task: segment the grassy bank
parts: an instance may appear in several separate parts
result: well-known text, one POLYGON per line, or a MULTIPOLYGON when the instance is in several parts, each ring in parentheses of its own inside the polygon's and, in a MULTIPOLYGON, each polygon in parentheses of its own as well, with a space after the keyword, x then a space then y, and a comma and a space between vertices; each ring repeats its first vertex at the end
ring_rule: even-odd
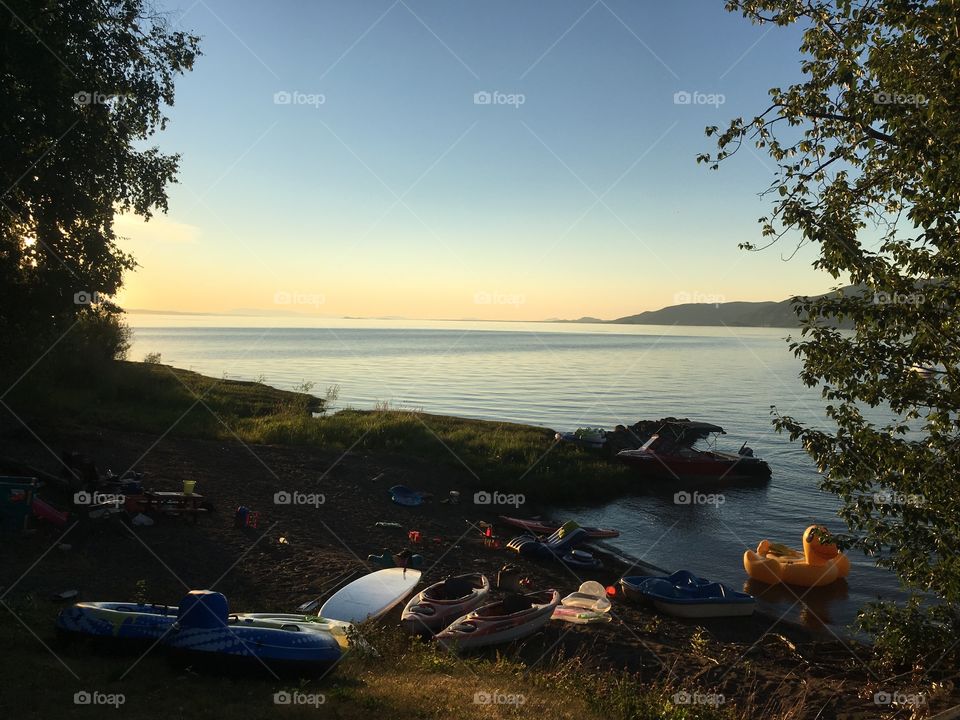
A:
POLYGON ((180 436, 241 440, 248 443, 316 446, 344 451, 406 454, 466 472, 465 482, 474 489, 492 489, 525 494, 528 502, 545 503, 600 501, 631 492, 632 476, 623 467, 569 445, 556 446, 552 430, 525 425, 475 420, 385 408, 369 411, 347 410, 324 416, 324 401, 310 394, 278 390, 262 383, 213 378, 160 364, 117 362, 81 382, 50 381, 46 387, 19 387, 12 404, 26 415, 59 425, 116 428, 160 435, 168 432, 180 436))

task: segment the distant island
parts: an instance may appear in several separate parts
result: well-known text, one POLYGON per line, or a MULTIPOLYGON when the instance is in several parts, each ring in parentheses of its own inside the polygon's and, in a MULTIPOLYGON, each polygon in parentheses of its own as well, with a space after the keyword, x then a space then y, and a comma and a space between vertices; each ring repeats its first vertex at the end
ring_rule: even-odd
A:
POLYGON ((670 306, 661 309, 618 318, 609 322, 617 324, 686 325, 713 326, 767 327, 798 327, 799 321, 792 309, 792 299, 779 302, 769 301, 748 302, 742 301, 715 303, 688 303, 670 306))
MULTIPOLYGON (((585 316, 577 320, 559 320, 551 319, 546 322, 581 323, 626 324, 698 326, 765 327, 795 328, 800 325, 799 319, 792 309, 792 297, 782 301, 738 301, 714 303, 686 303, 668 306, 658 310, 648 311, 607 321, 585 316)), ((833 292, 847 293, 864 291, 856 286, 849 286, 833 292)))
POLYGON ((577 319, 562 319, 550 318, 544 322, 563 323, 590 323, 595 324, 608 322, 598 318, 586 316, 577 319))

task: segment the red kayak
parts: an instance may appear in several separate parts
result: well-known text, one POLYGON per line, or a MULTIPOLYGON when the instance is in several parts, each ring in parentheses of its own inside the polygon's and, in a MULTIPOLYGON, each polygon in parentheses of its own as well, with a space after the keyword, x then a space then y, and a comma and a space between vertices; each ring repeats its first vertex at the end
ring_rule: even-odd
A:
MULTIPOLYGON (((504 516, 500 516, 501 520, 505 523, 538 535, 551 535, 559 529, 560 525, 534 520, 526 520, 504 516)), ((619 537, 620 533, 618 530, 606 528, 586 527, 582 527, 588 537, 596 539, 605 538, 614 538, 619 537)))

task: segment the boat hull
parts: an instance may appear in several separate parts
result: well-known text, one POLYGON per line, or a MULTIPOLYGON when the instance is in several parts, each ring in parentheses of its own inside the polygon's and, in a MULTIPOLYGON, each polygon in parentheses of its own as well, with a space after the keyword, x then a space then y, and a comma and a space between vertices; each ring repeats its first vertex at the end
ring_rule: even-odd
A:
POLYGON ((262 668, 279 674, 289 672, 320 674, 330 669, 341 657, 340 645, 330 633, 321 628, 311 629, 304 623, 298 630, 240 625, 209 628, 173 628, 163 641, 174 659, 187 664, 197 663, 206 667, 219 668, 226 664, 236 667, 262 668))
POLYGON ((616 455, 619 460, 645 477, 653 480, 670 481, 687 481, 691 480, 710 481, 718 481, 748 478, 759 479, 767 479, 772 475, 769 466, 764 460, 753 457, 703 457, 689 458, 661 455, 647 451, 626 451, 616 455))
POLYGON ((680 604, 654 599, 652 601, 655 608, 661 612, 676 617, 693 619, 750 616, 754 611, 756 602, 730 603, 698 603, 680 604))

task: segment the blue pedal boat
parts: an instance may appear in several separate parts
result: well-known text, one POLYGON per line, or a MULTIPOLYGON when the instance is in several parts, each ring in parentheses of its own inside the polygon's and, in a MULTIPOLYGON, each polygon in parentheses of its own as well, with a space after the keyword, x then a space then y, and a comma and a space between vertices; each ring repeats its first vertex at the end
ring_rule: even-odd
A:
POLYGON ((746 616, 752 614, 757 603, 754 597, 717 582, 710 582, 687 571, 679 571, 668 577, 649 577, 637 576, 621 578, 620 584, 627 596, 634 599, 642 599, 653 604, 659 611, 676 617, 689 618, 708 618, 746 616))

